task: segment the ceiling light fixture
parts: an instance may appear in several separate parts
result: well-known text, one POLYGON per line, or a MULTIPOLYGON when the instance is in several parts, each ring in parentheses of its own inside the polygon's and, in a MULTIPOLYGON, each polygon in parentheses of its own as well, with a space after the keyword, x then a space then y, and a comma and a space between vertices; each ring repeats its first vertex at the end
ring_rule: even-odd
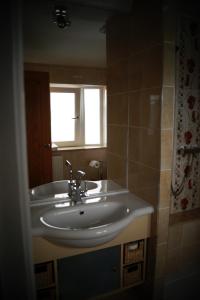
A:
POLYGON ((70 22, 68 12, 66 7, 62 6, 56 6, 54 7, 53 16, 53 22, 56 23, 57 26, 62 29, 66 27, 69 27, 71 24, 71 20, 70 22))

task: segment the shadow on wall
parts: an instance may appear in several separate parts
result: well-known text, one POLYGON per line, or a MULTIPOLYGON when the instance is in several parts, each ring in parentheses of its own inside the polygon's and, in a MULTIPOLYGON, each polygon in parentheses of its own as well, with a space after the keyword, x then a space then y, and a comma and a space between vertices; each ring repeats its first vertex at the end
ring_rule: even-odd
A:
POLYGON ((181 222, 175 223, 170 225, 169 234, 168 244, 167 265, 167 270, 165 286, 165 300, 177 300, 196 299, 191 296, 200 295, 200 254, 199 250, 200 244, 200 219, 199 221, 200 209, 198 214, 190 213, 192 219, 187 221, 183 218, 181 222))
POLYGON ((183 300, 194 299, 198 299, 200 294, 200 272, 197 277, 197 275, 193 275, 188 278, 183 278, 182 280, 176 281, 172 284, 166 287, 165 290, 165 295, 164 300, 183 300))

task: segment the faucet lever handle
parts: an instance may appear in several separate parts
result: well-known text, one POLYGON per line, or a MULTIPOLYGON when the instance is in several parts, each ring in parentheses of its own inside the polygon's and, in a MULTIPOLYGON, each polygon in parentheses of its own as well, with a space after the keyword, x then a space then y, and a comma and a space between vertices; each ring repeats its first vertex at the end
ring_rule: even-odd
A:
POLYGON ((86 173, 84 171, 78 170, 76 173, 77 177, 76 175, 77 180, 81 180, 85 175, 86 173))
POLYGON ((65 164, 67 167, 72 167, 72 165, 69 160, 67 160, 66 159, 65 164))

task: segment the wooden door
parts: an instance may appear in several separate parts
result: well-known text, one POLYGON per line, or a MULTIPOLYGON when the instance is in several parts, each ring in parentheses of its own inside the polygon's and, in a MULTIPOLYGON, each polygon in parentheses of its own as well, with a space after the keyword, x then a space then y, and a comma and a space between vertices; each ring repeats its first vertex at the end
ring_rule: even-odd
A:
POLYGON ((26 114, 27 140, 28 161, 29 177, 29 188, 46 183, 52 181, 52 160, 51 145, 50 110, 50 101, 49 78, 49 74, 45 72, 41 72, 25 71, 25 92, 26 114))

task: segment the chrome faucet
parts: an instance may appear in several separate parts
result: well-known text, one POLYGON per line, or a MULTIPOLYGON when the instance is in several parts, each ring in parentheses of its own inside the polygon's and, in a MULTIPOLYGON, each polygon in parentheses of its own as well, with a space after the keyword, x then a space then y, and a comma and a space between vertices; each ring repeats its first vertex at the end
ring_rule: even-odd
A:
POLYGON ((83 203, 83 197, 86 197, 87 187, 86 182, 84 182, 84 187, 83 189, 81 183, 83 182, 82 178, 84 177, 86 173, 84 171, 78 170, 74 176, 74 174, 71 163, 67 160, 66 159, 65 164, 69 169, 70 179, 68 185, 69 190, 68 194, 73 204, 83 203))

